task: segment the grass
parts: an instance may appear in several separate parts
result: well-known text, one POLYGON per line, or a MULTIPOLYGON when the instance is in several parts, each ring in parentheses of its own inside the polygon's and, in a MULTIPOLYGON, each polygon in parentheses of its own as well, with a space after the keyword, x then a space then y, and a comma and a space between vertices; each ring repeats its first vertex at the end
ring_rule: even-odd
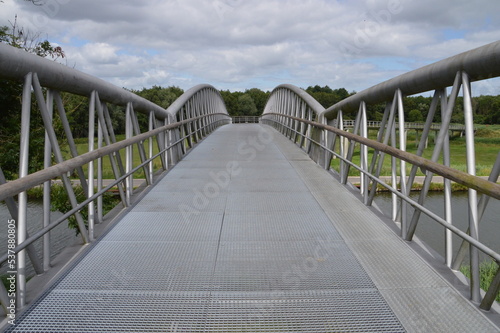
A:
MULTIPOLYGON (((476 175, 481 176, 489 176, 493 165, 497 157, 498 151, 500 144, 500 125, 478 125, 475 137, 476 163, 476 175)), ((455 136, 450 139, 450 145, 451 167, 459 171, 467 172, 467 166, 465 150, 465 138, 455 136)), ((407 147, 407 152, 416 153, 418 144, 416 141, 416 132, 408 132, 407 147)), ((103 179, 111 179, 115 178, 111 167, 110 161, 108 157, 103 157, 103 179)), ((428 148, 424 149, 423 158, 431 159, 434 148, 433 142, 435 133, 431 131, 428 148)), ((81 154, 88 151, 88 144, 86 138, 76 139, 77 152, 81 154)), ((384 161, 381 173, 382 176, 387 176, 391 174, 391 157, 386 155, 384 161)), ((137 167, 141 162, 138 147, 134 144, 133 149, 133 165, 137 167)), ((357 145, 353 157, 353 162, 359 165, 360 159, 359 145, 357 145)), ((340 159, 333 159, 331 165, 332 168, 339 171, 340 159)), ((153 161, 154 170, 158 170, 162 166, 159 157, 153 161)), ((144 178, 144 172, 142 168, 133 175, 137 178, 144 178)), ((369 130, 369 138, 376 140, 377 130, 369 130)), ((353 168, 350 167, 349 176, 359 176, 359 172, 353 168)), ((119 152, 123 165, 125 165, 125 151, 124 149, 119 152)), ((156 143, 156 139, 154 136, 153 149, 154 154, 158 153, 158 147, 156 143)), ((406 162, 407 175, 410 172, 412 165, 406 162)), ((373 149, 369 149, 369 165, 373 154, 373 149)), ((125 139, 125 135, 118 135, 117 142, 125 139)), ((148 141, 144 143, 146 154, 149 149, 148 141)), ((66 158, 70 157, 69 150, 66 146, 66 158)), ((419 169, 416 176, 423 176, 424 174, 419 169)), ((95 175, 97 171, 97 162, 94 162, 95 175)), ((87 164, 83 169, 87 176, 87 164)), ((335 151, 339 152, 339 144, 338 142, 335 151)), ((437 162, 442 163, 442 158, 437 162)), ((72 176, 76 179, 76 173, 72 176)))
MULTIPOLYGON (((103 179, 114 179, 115 177, 112 170, 110 159, 109 157, 105 157, 102 159, 103 163, 103 179)), ((88 142, 86 138, 75 139, 75 143, 77 148, 78 154, 82 154, 88 151, 88 142)), ((133 166, 135 167, 142 163, 140 158, 139 149, 136 143, 133 147, 133 166)), ((118 151, 123 165, 125 167, 126 160, 125 159, 126 153, 125 149, 118 151)), ((144 174, 144 170, 142 168, 135 172, 133 177, 140 178, 145 178, 144 174)), ((154 171, 162 167, 160 159, 156 158, 153 162, 154 171)), ((153 155, 159 152, 158 146, 155 137, 153 140, 153 155)), ((149 141, 147 141, 143 144, 145 149, 147 158, 149 158, 149 141)), ((121 141, 125 139, 125 135, 117 135, 117 141, 121 141)), ((88 176, 88 164, 83 167, 86 176, 88 176)), ((95 160, 94 165, 94 174, 97 175, 97 163, 95 160)), ((65 159, 70 157, 69 149, 65 148, 66 154, 65 159)), ((72 178, 77 178, 75 173, 72 178)), ((97 142, 95 142, 95 147, 97 147, 97 142)))
MULTIPOLYGON (((476 176, 487 176, 491 173, 492 167, 497 157, 500 144, 500 125, 478 126, 475 137, 476 176)), ((451 168, 465 172, 467 171, 467 166, 465 146, 465 137, 454 137, 450 138, 450 144, 451 168)), ((415 132, 408 132, 407 147, 407 152, 416 153, 418 147, 415 132)), ((424 150, 423 157, 427 159, 431 159, 434 148, 434 135, 436 134, 431 132, 428 147, 424 150)), ((386 155, 384 161, 381 173, 382 176, 387 176, 391 174, 391 157, 386 155)), ((360 161, 360 156, 359 145, 357 145, 353 156, 353 162, 359 165, 360 161)), ((331 167, 338 171, 340 162, 339 159, 333 159, 331 167)), ((377 130, 369 130, 369 139, 376 139, 377 130)), ((359 172, 353 168, 350 168, 349 176, 359 176, 359 172)), ((374 150, 369 148, 369 163, 370 165, 374 150)), ((409 175, 412 165, 406 162, 406 170, 409 175)), ((424 175, 419 169, 417 175, 424 175)), ((442 164, 442 155, 438 162, 442 164)), ((338 152, 339 148, 337 143, 336 151, 338 152)))
MULTIPOLYGON (((51 187, 51 210, 65 213, 73 209, 70 203, 67 193, 63 185, 59 184, 53 184, 51 187)), ((110 193, 106 193, 102 196, 103 200, 103 215, 105 215, 120 203, 120 199, 110 193)), ((43 197, 43 188, 39 186, 28 190, 27 194, 30 200, 41 200, 43 197)), ((73 191, 78 202, 83 202, 87 197, 80 185, 73 187, 73 191)), ((79 232, 75 216, 73 215, 68 218, 68 226, 76 231, 77 235, 79 232)), ((79 211, 86 225, 87 225, 88 215, 88 211, 86 208, 79 211)))
MULTIPOLYGON (((497 272, 499 267, 498 264, 492 261, 487 261, 480 264, 480 288, 486 291, 489 287, 497 272)), ((470 271, 470 266, 461 266, 460 270, 469 280, 471 276, 470 271)), ((496 297, 496 301, 500 302, 500 291, 496 297)))

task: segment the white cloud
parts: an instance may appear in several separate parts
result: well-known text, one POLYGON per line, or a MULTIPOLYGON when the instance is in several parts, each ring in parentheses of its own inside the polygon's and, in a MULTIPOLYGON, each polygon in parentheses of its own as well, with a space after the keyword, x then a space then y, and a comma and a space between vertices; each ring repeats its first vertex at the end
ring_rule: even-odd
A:
POLYGON ((88 43, 83 46, 81 50, 81 54, 85 55, 85 56, 89 62, 100 64, 118 64, 119 58, 117 54, 118 48, 107 43, 88 43))
POLYGON ((5 23, 17 13, 21 25, 47 35, 50 40, 60 44, 66 52, 69 65, 122 86, 137 89, 154 84, 163 85, 178 85, 185 89, 197 83, 209 83, 221 89, 271 88, 280 83, 290 83, 303 87, 316 84, 359 91, 404 72, 487 43, 500 39, 500 2, 487 0, 357 0, 353 1, 333 0, 205 0, 153 0, 146 2, 139 0, 78 1, 74 0, 51 0, 44 6, 34 6, 27 2, 6 0, 1 6, 0 23, 5 23))

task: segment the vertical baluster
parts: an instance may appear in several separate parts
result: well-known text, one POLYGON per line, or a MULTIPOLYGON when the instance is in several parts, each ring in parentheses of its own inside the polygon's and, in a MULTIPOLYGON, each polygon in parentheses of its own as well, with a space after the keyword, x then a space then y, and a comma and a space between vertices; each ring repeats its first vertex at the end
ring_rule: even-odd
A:
MULTIPOLYGON (((461 76, 461 72, 458 72, 455 78, 454 84, 448 101, 446 110, 444 111, 445 115, 444 121, 442 123, 433 153, 431 159, 434 163, 438 160, 443 146, 444 139, 448 134, 448 130, 454 105, 459 92, 462 80, 461 76)), ((423 186, 420 192, 418 204, 423 205, 431 183, 433 175, 431 172, 427 171, 423 186)), ((406 240, 410 241, 414 234, 421 214, 421 210, 415 210, 409 225, 406 240)))
MULTIPOLYGON (((19 166, 19 178, 22 178, 28 175, 29 157, 30 122, 31 104, 32 72, 25 76, 22 101, 21 126, 20 155, 19 166)), ((21 250, 17 255, 17 308, 21 309, 25 306, 26 288, 26 265, 25 250, 21 250)), ((17 245, 21 244, 26 239, 27 227, 27 195, 26 190, 18 194, 18 202, 19 208, 17 226, 17 245)))
MULTIPOLYGON (((94 151, 95 147, 95 124, 96 94, 95 90, 91 95, 89 108, 88 131, 88 151, 90 152, 94 151)), ((95 211, 94 201, 91 201, 88 205, 88 226, 89 240, 92 241, 94 240, 94 233, 95 211)), ((88 190, 87 197, 89 198, 94 195, 94 162, 90 160, 88 167, 88 190)))
MULTIPOLYGON (((467 160, 467 170, 469 174, 474 175, 476 174, 475 158, 474 129, 472 105, 471 89, 468 75, 466 73, 462 73, 462 79, 465 125, 467 160)), ((471 301, 479 303, 481 299, 480 292, 479 254, 478 249, 473 246, 470 246, 469 255, 470 255, 471 287, 471 301)), ((479 229, 477 205, 477 194, 476 190, 470 189, 468 190, 469 198, 469 221, 470 235, 475 239, 479 239, 479 229)))
MULTIPOLYGON (((97 191, 100 192, 103 187, 103 174, 102 176, 103 167, 102 158, 97 158, 97 191)), ((103 222, 103 197, 102 195, 97 198, 97 216, 96 220, 98 224, 103 222)), ((98 149, 103 147, 103 130, 104 124, 101 123, 99 119, 97 123, 98 125, 98 139, 97 141, 98 149)))
MULTIPOLYGON (((154 128, 155 117, 153 111, 149 111, 149 126, 148 128, 151 132, 154 128)), ((153 159, 149 164, 149 166, 150 184, 153 184, 153 180, 154 168, 153 159)), ((153 155, 153 136, 149 138, 149 159, 151 159, 153 155)))
MULTIPOLYGON (((397 158, 393 156, 391 158, 391 182, 393 187, 397 189, 397 158)), ((398 206, 399 198, 395 195, 397 194, 392 193, 392 220, 396 222, 398 222, 398 206)), ((395 119, 392 120, 391 131, 391 145, 396 148, 396 132, 395 119)))
MULTIPOLYGON (((50 222, 51 214, 51 187, 52 181, 50 180, 43 183, 43 227, 47 227, 50 222)), ((48 271, 50 268, 50 232, 43 235, 43 267, 44 271, 48 271)), ((52 149, 47 131, 45 131, 44 161, 44 168, 49 168, 52 164, 52 149)), ((50 89, 47 92, 47 105, 48 115, 52 120, 53 114, 53 93, 50 89)))
MULTIPOLYGON (((131 103, 128 102, 126 112, 126 120, 125 131, 126 139, 130 139, 133 135, 132 122, 132 113, 133 111, 131 103)), ((129 174, 133 167, 133 146, 129 145, 126 149, 126 159, 125 174, 129 174)), ((126 196, 127 206, 131 206, 131 197, 133 193, 133 176, 131 173, 126 179, 126 196)))
MULTIPOLYGON (((399 88, 396 93, 397 93, 398 114, 399 130, 399 149, 406 152, 406 131, 404 119, 404 113, 402 92, 399 88)), ((405 200, 400 200, 401 204, 400 208, 401 218, 401 237, 406 238, 407 228, 407 204, 405 200)), ((400 181, 401 193, 408 197, 409 193, 409 189, 407 192, 406 183, 406 162, 400 158, 400 181)))
MULTIPOLYGON (((367 120, 366 109, 366 104, 364 101, 360 103, 359 113, 360 111, 360 133, 363 138, 368 138, 367 120)), ((364 173, 360 173, 360 182, 361 194, 364 199, 364 203, 367 204, 368 202, 368 196, 369 178, 364 173)), ((367 161, 368 159, 368 147, 365 145, 360 145, 360 164, 362 170, 366 172, 368 169, 367 161)))
MULTIPOLYGON (((450 224, 452 224, 452 219, 451 194, 451 180, 444 178, 444 217, 446 221, 450 224)), ((452 245, 452 233, 449 229, 445 229, 445 262, 448 267, 451 267, 452 263, 453 250, 452 245)), ((450 166, 450 157, 449 136, 445 136, 443 144, 443 164, 446 166, 450 166)), ((441 102, 442 110, 447 110, 447 98, 445 92, 441 96, 441 102)), ((445 120, 445 115, 443 112, 441 115, 441 121, 444 122, 445 120)))

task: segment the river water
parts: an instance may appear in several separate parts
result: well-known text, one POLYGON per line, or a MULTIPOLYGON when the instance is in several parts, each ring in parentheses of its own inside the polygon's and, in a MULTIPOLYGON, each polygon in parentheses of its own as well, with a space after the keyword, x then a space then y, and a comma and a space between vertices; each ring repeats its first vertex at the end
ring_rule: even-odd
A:
MULTIPOLYGON (((479 228, 479 240, 500 254, 500 201, 491 198, 482 218, 479 228)), ((442 226, 424 214, 422 214, 415 234, 422 240, 444 257, 444 244, 445 232, 442 226)), ((453 192, 452 197, 452 223, 463 231, 466 231, 468 226, 468 197, 467 192, 453 192)), ((444 217, 444 196, 442 192, 429 192, 425 202, 424 206, 441 217, 444 217)), ((392 209, 392 198, 391 193, 383 193, 377 194, 375 201, 378 207, 390 218, 392 209)), ((461 239, 454 235, 453 240, 454 256, 461 243, 461 239)), ((413 200, 417 201, 421 192, 412 192, 411 196, 413 200)), ((411 218, 414 208, 408 205, 408 222, 411 218)), ((482 256, 483 261, 488 257, 482 256)))
MULTIPOLYGON (((52 259, 58 254, 67 246, 73 244, 77 238, 73 229, 69 229, 66 221, 65 221, 51 231, 51 245, 50 247, 52 259)), ((43 207, 40 201, 28 202, 28 233, 31 235, 42 228, 43 207)), ((6 205, 4 203, 0 203, 0 254, 4 255, 7 251, 7 222, 11 217, 6 205)), ((39 240, 34 243, 35 248, 40 260, 42 257, 42 240, 39 240)), ((33 276, 35 273, 28 258, 27 263, 27 276, 33 276)), ((62 215, 60 212, 51 212, 51 219, 53 221, 62 215)), ((5 263, 0 266, 0 274, 4 274, 7 270, 7 266, 5 263)))

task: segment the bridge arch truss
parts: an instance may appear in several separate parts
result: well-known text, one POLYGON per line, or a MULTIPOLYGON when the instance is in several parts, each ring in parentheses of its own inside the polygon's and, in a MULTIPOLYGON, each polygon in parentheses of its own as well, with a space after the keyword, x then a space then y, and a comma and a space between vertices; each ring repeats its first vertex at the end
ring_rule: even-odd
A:
POLYGON ((314 101, 312 97, 299 88, 288 85, 281 85, 274 89, 265 108, 261 121, 274 127, 306 151, 312 159, 326 169, 331 169, 332 159, 339 159, 338 167, 332 168, 342 183, 347 184, 350 169, 356 169, 360 174, 360 192, 365 205, 371 205, 379 186, 389 189, 393 196, 392 218, 400 227, 401 237, 408 241, 412 240, 422 214, 427 215, 446 228, 445 253, 446 266, 458 271, 468 252, 471 270, 470 299, 484 309, 489 310, 500 288, 500 268, 485 295, 481 295, 479 279, 479 252, 485 253, 498 263, 500 255, 478 240, 480 220, 490 198, 500 199, 500 185, 496 184, 500 171, 500 152, 487 180, 476 176, 471 82, 478 81, 500 76, 500 42, 495 42, 404 74, 355 94, 326 109, 314 101), (433 91, 433 96, 427 118, 422 127, 416 155, 406 152, 407 139, 406 129, 413 124, 405 123, 403 103, 404 96, 433 91), (465 123, 457 130, 464 131, 466 139, 467 173, 450 168, 449 132, 457 129, 457 125, 451 123, 451 114, 456 105, 460 91, 462 91, 465 123), (469 202, 469 221, 468 230, 461 230, 453 225, 453 213, 451 207, 451 181, 462 184, 468 188, 469 202), (426 208, 424 203, 434 175, 442 176, 444 180, 444 218, 426 208), (367 112, 367 105, 385 104, 383 118, 379 125, 375 141, 369 138, 367 112), (439 105, 441 111, 441 120, 431 160, 423 159, 422 155, 429 139, 429 134, 437 129, 432 122, 439 105), (409 195, 419 171, 426 175, 417 201, 410 199, 409 195), (386 182, 380 177, 385 157, 391 158, 391 182, 386 182), (459 235, 462 243, 459 252, 454 254, 452 250, 452 234, 459 235), (356 116, 349 132, 344 117, 346 111, 356 116), (407 210, 410 205, 415 208, 413 215, 407 219, 407 210), (361 157, 355 164, 355 152, 361 157), (444 164, 437 163, 441 157, 444 164), (407 172, 407 163, 411 165, 407 172))

